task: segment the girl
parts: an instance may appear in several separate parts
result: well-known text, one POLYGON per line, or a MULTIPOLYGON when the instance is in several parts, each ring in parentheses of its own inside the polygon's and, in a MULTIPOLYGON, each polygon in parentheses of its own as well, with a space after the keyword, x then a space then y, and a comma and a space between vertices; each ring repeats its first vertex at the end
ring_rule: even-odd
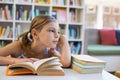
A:
POLYGON ((26 62, 28 61, 33 62, 38 60, 41 59, 53 56, 57 56, 60 60, 64 68, 65 67, 69 67, 71 62, 71 55, 69 45, 67 40, 64 36, 59 34, 59 25, 55 19, 50 16, 36 16, 32 21, 30 26, 30 30, 27 32, 23 34, 19 37, 19 40, 12 43, 8 45, 3 48, 0 48, 0 65, 12 64, 22 62, 26 62), (60 47, 61 51, 60 52, 55 49, 56 45, 60 47), (9 55, 11 55, 11 57, 5 57, 9 55))

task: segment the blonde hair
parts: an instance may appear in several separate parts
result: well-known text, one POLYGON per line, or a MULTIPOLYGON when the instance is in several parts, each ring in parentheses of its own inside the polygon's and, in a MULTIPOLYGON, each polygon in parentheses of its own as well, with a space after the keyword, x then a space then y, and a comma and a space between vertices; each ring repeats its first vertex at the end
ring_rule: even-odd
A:
POLYGON ((22 40, 22 46, 24 50, 24 51, 28 52, 30 49, 31 44, 33 40, 31 39, 33 38, 31 34, 32 29, 35 29, 40 32, 45 25, 51 22, 55 22, 57 20, 50 16, 37 16, 32 20, 29 31, 22 34, 22 36, 21 34, 19 38, 23 39, 22 40))

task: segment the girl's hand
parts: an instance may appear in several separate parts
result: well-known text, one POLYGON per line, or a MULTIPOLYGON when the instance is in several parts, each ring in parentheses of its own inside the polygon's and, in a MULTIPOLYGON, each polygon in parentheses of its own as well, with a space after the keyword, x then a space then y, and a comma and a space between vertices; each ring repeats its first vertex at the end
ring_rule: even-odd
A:
POLYGON ((58 46, 62 46, 68 42, 66 37, 64 36, 66 35, 61 35, 58 42, 58 46))
POLYGON ((11 64, 19 63, 24 62, 33 62, 31 63, 38 61, 40 59, 34 58, 11 58, 11 62, 12 60, 11 64))

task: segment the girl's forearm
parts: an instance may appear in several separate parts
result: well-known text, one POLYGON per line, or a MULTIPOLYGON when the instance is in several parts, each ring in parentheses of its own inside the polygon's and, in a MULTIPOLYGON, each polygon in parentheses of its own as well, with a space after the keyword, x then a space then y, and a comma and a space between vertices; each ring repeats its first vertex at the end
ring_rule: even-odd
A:
POLYGON ((69 67, 71 63, 71 55, 70 48, 68 43, 64 43, 66 44, 63 44, 61 48, 62 48, 61 61, 61 62, 63 65, 63 67, 69 67))
POLYGON ((0 56, 0 65, 4 65, 13 64, 14 62, 15 61, 11 58, 5 57, 0 56))

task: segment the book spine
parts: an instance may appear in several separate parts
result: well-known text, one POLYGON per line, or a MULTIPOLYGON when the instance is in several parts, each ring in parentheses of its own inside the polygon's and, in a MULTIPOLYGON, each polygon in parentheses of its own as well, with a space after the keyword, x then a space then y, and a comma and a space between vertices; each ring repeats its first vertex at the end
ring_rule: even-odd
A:
POLYGON ((6 31, 6 28, 4 26, 2 29, 1 37, 3 38, 6 31))
POLYGON ((10 26, 8 26, 10 25, 6 26, 6 30, 4 36, 2 37, 7 38, 8 38, 8 37, 10 30, 10 26))
POLYGON ((27 18, 27 15, 28 11, 26 10, 25 9, 23 14, 24 16, 23 20, 25 20, 26 22, 27 18))
POLYGON ((2 30, 2 26, 0 26, 0 36, 1 38, 2 30))
POLYGON ((28 14, 27 21, 28 19, 28 21, 32 19, 32 11, 30 10, 28 14))
POLYGON ((24 7, 20 6, 19 11, 19 20, 23 20, 23 8, 24 7))

